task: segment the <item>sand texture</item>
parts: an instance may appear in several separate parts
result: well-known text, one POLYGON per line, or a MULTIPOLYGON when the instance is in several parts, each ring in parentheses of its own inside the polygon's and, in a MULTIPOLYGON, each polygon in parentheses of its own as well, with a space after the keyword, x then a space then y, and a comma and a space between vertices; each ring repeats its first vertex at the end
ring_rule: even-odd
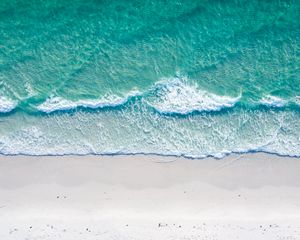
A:
POLYGON ((187 240, 214 239, 230 240, 235 239, 271 239, 300 239, 300 159, 265 154, 247 154, 243 155, 232 155, 220 160, 211 158, 200 160, 192 160, 181 158, 153 156, 74 156, 54 157, 0 156, 0 240, 21 239, 63 239, 72 240, 95 239, 104 240, 151 239, 164 240, 183 239, 187 240))

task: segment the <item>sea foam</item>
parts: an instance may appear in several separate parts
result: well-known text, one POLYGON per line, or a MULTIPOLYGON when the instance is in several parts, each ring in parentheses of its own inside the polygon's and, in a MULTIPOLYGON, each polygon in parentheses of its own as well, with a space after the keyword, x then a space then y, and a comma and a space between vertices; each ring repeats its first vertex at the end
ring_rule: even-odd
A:
POLYGON ((294 101, 299 107, 300 105, 300 96, 296 96, 294 99, 294 101))
POLYGON ((82 107, 94 109, 98 108, 119 106, 128 102, 128 100, 132 97, 140 96, 143 102, 160 112, 165 114, 167 113, 188 114, 195 111, 217 111, 223 108, 233 107, 239 100, 241 96, 237 97, 221 96, 199 89, 197 85, 191 85, 187 83, 187 79, 181 78, 173 78, 169 79, 163 79, 157 83, 147 91, 141 93, 138 91, 131 91, 126 97, 122 97, 114 95, 107 95, 103 98, 94 100, 84 99, 76 101, 69 100, 61 97, 53 96, 50 97, 43 103, 36 107, 40 111, 48 113, 56 111, 73 109, 78 107, 82 107))
POLYGON ((37 107, 38 110, 43 112, 50 113, 55 111, 68 110, 73 109, 79 107, 90 108, 92 109, 108 107, 113 107, 121 105, 127 102, 129 98, 138 93, 134 92, 131 92, 128 96, 123 98, 115 95, 108 95, 100 99, 84 99, 76 101, 65 99, 61 97, 55 97, 53 96, 49 98, 43 103, 38 106, 37 107))
MULTIPOLYGON (((72 114, 51 115, 37 118, 33 114, 22 118, 18 125, 12 124, 10 128, 5 127, 7 123, 1 123, 0 154, 56 155, 75 154, 81 155, 88 154, 110 155, 129 154, 150 154, 180 156, 192 158, 202 158, 210 156, 221 158, 231 153, 266 152, 282 155, 300 157, 299 117, 297 112, 289 111, 273 111, 238 109, 233 112, 224 112, 224 114, 192 115, 188 118, 177 119, 166 117, 161 117, 146 108, 141 108, 142 112, 137 113, 135 108, 128 108, 111 115, 108 110, 100 113, 90 113, 79 111, 72 114)), ((12 115, 13 119, 19 115, 12 115)))
POLYGON ((266 95, 268 96, 263 97, 260 102, 262 104, 266 106, 273 107, 284 107, 287 103, 287 101, 281 98, 274 96, 270 95, 266 95))
POLYGON ((221 96, 199 89, 197 85, 192 85, 188 84, 186 79, 178 78, 173 78, 171 79, 164 79, 156 84, 155 85, 152 96, 146 99, 147 104, 151 106, 161 113, 169 113, 186 114, 197 111, 199 112, 204 111, 218 111, 224 108, 228 108, 232 107, 240 100, 241 96, 235 97, 225 96, 221 96))
POLYGON ((17 105, 17 103, 16 102, 5 97, 0 97, 0 113, 6 113, 12 111, 17 105))

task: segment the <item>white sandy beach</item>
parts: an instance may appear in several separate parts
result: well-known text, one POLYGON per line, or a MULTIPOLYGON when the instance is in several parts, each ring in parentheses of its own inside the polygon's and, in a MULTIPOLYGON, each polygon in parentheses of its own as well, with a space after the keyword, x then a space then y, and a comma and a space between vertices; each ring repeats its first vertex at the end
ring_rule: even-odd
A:
POLYGON ((0 156, 0 240, 21 239, 54 239, 81 240, 86 239, 115 240, 139 239, 146 240, 183 239, 187 240, 210 239, 230 240, 235 239, 251 240, 264 239, 300 239, 300 159, 264 154, 247 154, 243 155, 232 155, 220 160, 213 159, 193 160, 171 157, 147 156, 75 156, 53 157, 0 156))

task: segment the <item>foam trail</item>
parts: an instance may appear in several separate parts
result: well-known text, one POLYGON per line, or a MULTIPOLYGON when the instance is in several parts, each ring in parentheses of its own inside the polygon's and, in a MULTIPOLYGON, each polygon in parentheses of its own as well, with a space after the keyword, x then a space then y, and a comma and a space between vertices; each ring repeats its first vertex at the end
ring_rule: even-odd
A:
POLYGON ((12 111, 17 105, 17 103, 16 102, 5 97, 0 97, 0 113, 6 113, 12 111))
POLYGON ((0 154, 9 154, 49 155, 82 154, 151 154, 184 156, 192 158, 201 158, 207 156, 212 156, 219 158, 231 153, 236 153, 260 151, 292 156, 300 156, 300 124, 298 111, 265 111, 265 109, 254 109, 236 108, 231 111, 225 111, 219 114, 192 114, 188 117, 181 118, 160 116, 139 101, 129 101, 128 106, 121 111, 110 110, 106 111, 77 111, 72 114, 52 114, 46 117, 42 115, 25 115, 18 113, 5 116, 5 121, 0 122, 0 154))
POLYGON ((296 96, 294 100, 295 103, 299 106, 300 106, 300 96, 296 96))
POLYGON ((55 111, 66 110, 74 109, 78 107, 82 107, 94 109, 99 108, 109 107, 113 107, 121 105, 127 102, 129 98, 136 95, 138 93, 132 92, 125 98, 122 98, 118 96, 114 95, 107 96, 101 99, 95 100, 88 100, 90 99, 74 101, 69 100, 59 97, 51 97, 49 98, 43 103, 38 106, 37 107, 38 110, 43 112, 50 113, 55 111))
POLYGON ((268 95, 264 97, 263 97, 260 102, 261 104, 271 107, 284 107, 287 103, 287 101, 278 97, 269 95, 268 95))
POLYGON ((239 101, 241 97, 220 96, 200 89, 195 85, 188 85, 186 79, 176 78, 164 80, 155 85, 154 91, 154 97, 153 95, 146 100, 147 104, 151 106, 161 113, 170 113, 187 114, 196 111, 218 111, 224 108, 228 108, 232 107, 239 101))
POLYGON ((143 99, 143 102, 162 113, 169 113, 188 114, 195 111, 217 111, 223 108, 233 107, 239 100, 240 96, 235 98, 227 96, 220 96, 200 89, 196 86, 187 84, 186 79, 182 78, 173 78, 165 80, 164 79, 142 94, 136 91, 132 91, 124 98, 114 95, 107 95, 103 98, 98 100, 83 100, 73 101, 58 97, 51 97, 37 107, 38 110, 48 113, 61 110, 68 110, 80 107, 90 108, 93 109, 107 107, 114 107, 127 103, 130 97, 139 96, 143 99))

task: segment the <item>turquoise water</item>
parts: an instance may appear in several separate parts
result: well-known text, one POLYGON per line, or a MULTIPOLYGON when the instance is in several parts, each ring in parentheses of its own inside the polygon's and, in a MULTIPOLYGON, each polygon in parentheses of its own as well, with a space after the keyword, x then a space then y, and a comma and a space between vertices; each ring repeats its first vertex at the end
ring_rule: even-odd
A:
POLYGON ((0 154, 58 155, 67 154, 130 154, 141 153, 148 154, 181 155, 189 157, 221 156, 233 152, 263 151, 283 155, 300 156, 300 5, 298 0, 282 1, 170 1, 165 0, 137 1, 124 1, 76 0, 70 1, 48 0, 1 0, 0 5, 0 154))

